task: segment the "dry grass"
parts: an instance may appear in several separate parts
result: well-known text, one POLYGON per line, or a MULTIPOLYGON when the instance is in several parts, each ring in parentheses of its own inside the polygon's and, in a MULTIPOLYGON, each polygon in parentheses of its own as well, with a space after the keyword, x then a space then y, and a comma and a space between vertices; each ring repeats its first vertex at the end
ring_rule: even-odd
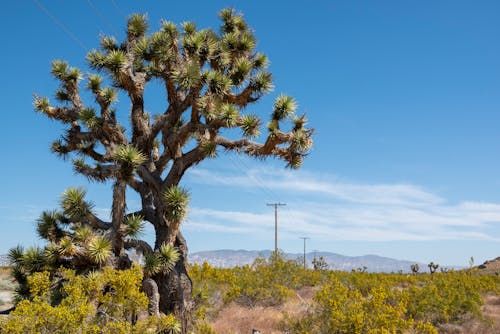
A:
POLYGON ((0 278, 2 278, 6 276, 9 276, 10 278, 10 273, 12 268, 10 267, 0 267, 0 278))
POLYGON ((497 329, 499 330, 495 333, 500 333, 500 296, 493 294, 489 294, 484 297, 485 302, 482 308, 483 315, 484 315, 486 319, 488 319, 495 324, 497 329))
POLYGON ((310 305, 314 292, 313 288, 309 287, 305 287, 296 293, 296 297, 287 302, 283 305, 279 307, 262 307, 248 308, 240 306, 236 304, 232 304, 222 309, 211 324, 217 333, 234 334, 244 334, 251 333, 253 329, 257 329, 264 334, 280 334, 284 333, 280 329, 285 313, 291 317, 299 317, 303 315, 310 305))
POLYGON ((245 334, 250 333, 253 328, 258 329, 263 333, 282 333, 277 330, 283 317, 282 313, 280 309, 258 307, 250 309, 238 305, 232 304, 222 310, 215 321, 212 325, 215 331, 219 333, 245 334))

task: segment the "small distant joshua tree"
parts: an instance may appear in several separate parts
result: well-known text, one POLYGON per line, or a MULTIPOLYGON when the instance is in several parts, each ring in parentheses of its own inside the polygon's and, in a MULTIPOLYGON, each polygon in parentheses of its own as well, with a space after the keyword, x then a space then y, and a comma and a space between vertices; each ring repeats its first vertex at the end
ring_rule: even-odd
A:
POLYGON ((468 262, 469 264, 469 266, 468 271, 470 272, 474 269, 474 265, 475 261, 473 256, 471 256, 468 262))
POLYGON ((435 264, 434 262, 430 262, 428 265, 430 273, 433 274, 434 274, 439 267, 439 264, 435 264))
POLYGON ((361 266, 363 267, 359 267, 356 269, 352 269, 352 272, 363 272, 361 273, 367 272, 367 268, 368 270, 367 266, 361 266))
POLYGON ((419 272, 420 268, 418 264, 412 264, 410 267, 411 270, 413 274, 417 274, 419 272))
POLYGON ((312 261, 314 271, 315 270, 326 270, 330 267, 329 266, 327 262, 323 256, 319 256, 318 258, 315 256, 312 261))

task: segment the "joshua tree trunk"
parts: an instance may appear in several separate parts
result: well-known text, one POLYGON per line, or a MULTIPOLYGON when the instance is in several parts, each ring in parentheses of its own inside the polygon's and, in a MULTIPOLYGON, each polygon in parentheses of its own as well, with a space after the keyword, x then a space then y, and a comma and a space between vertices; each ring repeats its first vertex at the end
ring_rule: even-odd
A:
MULTIPOLYGON (((182 334, 187 333, 191 328, 191 312, 193 308, 192 289, 192 282, 187 272, 187 260, 188 250, 186 242, 180 232, 178 232, 174 245, 179 251, 180 257, 175 266, 168 274, 161 274, 155 275, 154 279, 158 286, 158 290, 160 297, 159 310, 165 314, 174 313, 182 323, 182 334)), ((161 246, 162 242, 158 242, 157 236, 157 244, 161 246)))
POLYGON ((117 180, 113 187, 113 195, 112 218, 112 248, 115 255, 119 257, 123 255, 124 251, 123 242, 123 234, 121 231, 124 219, 126 207, 125 195, 126 191, 126 182, 122 180, 117 180))

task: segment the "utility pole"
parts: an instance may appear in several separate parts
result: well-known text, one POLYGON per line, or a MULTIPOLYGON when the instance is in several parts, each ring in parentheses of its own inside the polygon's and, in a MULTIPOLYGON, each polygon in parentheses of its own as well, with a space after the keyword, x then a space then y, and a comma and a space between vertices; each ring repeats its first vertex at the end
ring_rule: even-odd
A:
POLYGON ((298 238, 303 239, 304 244, 304 248, 303 259, 304 271, 306 268, 306 240, 311 238, 307 237, 300 237, 298 238))
POLYGON ((267 206, 273 206, 275 210, 275 257, 278 253, 278 247, 277 230, 278 216, 277 214, 278 210, 278 206, 284 206, 287 204, 283 203, 279 203, 279 202, 277 203, 267 203, 267 206))

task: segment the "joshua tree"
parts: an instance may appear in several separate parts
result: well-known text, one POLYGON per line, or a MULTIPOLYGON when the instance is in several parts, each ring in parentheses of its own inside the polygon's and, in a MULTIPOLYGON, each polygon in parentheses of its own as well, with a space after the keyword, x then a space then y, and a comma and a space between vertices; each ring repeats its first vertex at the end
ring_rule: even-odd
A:
POLYGON ((411 270, 413 274, 417 274, 418 273, 420 268, 418 264, 412 264, 410 267, 411 270))
POLYGON ((434 262, 430 262, 428 265, 430 273, 432 274, 435 273, 439 266, 439 264, 435 264, 434 262))
POLYGON ((323 256, 319 256, 318 259, 315 255, 312 261, 312 262, 314 270, 326 270, 330 267, 329 266, 327 262, 323 256))
MULTIPOLYGON (((191 282, 186 272, 187 245, 179 229, 187 210, 190 195, 180 184, 183 176, 188 169, 208 158, 215 158, 220 151, 241 153, 257 158, 276 157, 285 161, 288 167, 299 168, 312 144, 312 130, 306 127, 306 117, 295 115, 296 103, 290 96, 281 95, 276 98, 265 133, 260 136, 261 120, 259 116, 247 113, 249 107, 272 89, 272 74, 266 70, 268 61, 265 55, 255 51, 256 39, 242 16, 228 8, 218 13, 222 23, 218 32, 208 29, 198 29, 193 22, 185 22, 180 27, 170 22, 162 22, 160 30, 149 34, 145 15, 132 15, 128 21, 125 41, 119 42, 113 37, 101 36, 100 50, 92 50, 86 55, 90 68, 105 75, 87 74, 85 87, 93 96, 94 101, 84 102, 80 91, 81 71, 59 60, 52 62, 52 74, 61 84, 55 95, 58 102, 55 106, 48 99, 35 95, 34 109, 68 126, 63 136, 52 144, 52 151, 64 158, 72 155, 74 171, 96 182, 112 181, 113 197, 111 221, 105 222, 98 218, 82 198, 80 205, 70 206, 64 217, 48 220, 58 223, 42 225, 47 237, 63 240, 77 237, 65 235, 55 227, 71 218, 80 227, 90 227, 102 237, 99 242, 110 244, 112 262, 119 268, 126 268, 131 263, 125 250, 135 248, 147 254, 163 254, 168 247, 178 249, 179 256, 171 270, 160 270, 161 262, 157 256, 146 256, 147 294, 159 297, 159 310, 164 313, 174 313, 182 320, 184 332, 188 329, 190 311, 193 306, 191 295, 191 282), (147 112, 145 106, 145 91, 151 80, 165 88, 164 109, 147 112), (155 244, 149 248, 144 242, 130 237, 141 221, 152 224, 155 230, 155 244), (126 212, 126 192, 127 186, 141 197, 142 208, 136 212, 126 212), (116 110, 114 104, 119 93, 122 99, 130 99, 130 109, 125 111, 116 110), (118 115, 128 114, 130 123, 127 127, 119 123, 118 115), (240 129, 242 137, 237 136, 235 129, 240 129)), ((81 265, 97 266, 101 261, 99 256, 81 265)))

